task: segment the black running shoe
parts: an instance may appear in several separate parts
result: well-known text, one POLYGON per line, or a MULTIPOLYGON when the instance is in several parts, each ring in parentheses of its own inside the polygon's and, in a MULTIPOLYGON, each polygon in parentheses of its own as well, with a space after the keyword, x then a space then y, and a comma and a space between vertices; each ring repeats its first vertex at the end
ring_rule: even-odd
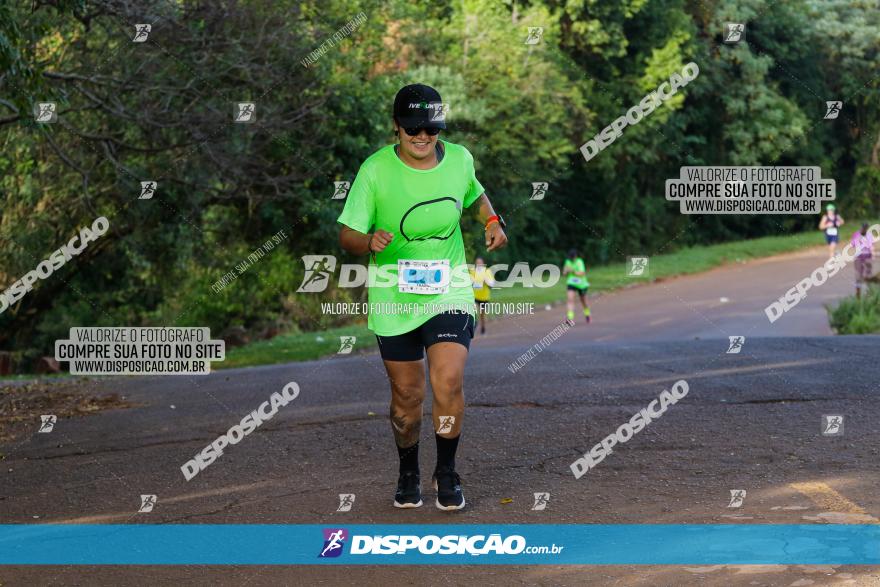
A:
POLYGON ((465 507, 465 499, 462 492, 460 477, 455 471, 448 467, 435 471, 433 478, 433 487, 437 492, 436 507, 441 510, 450 511, 459 510, 465 507))
POLYGON ((420 477, 418 472, 405 472, 399 475, 398 485, 395 495, 394 506, 398 508, 415 508, 423 505, 420 489, 420 477))

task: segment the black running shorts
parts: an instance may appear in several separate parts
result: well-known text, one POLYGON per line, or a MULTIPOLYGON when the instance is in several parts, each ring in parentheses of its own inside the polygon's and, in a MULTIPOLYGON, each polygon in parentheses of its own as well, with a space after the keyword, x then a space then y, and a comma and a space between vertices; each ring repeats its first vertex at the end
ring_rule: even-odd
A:
POLYGON ((436 343, 443 342, 451 342, 458 343, 468 348, 474 333, 474 317, 468 312, 446 312, 434 316, 417 328, 407 333, 391 336, 382 336, 376 335, 383 360, 396 361, 416 361, 424 358, 424 349, 436 343))

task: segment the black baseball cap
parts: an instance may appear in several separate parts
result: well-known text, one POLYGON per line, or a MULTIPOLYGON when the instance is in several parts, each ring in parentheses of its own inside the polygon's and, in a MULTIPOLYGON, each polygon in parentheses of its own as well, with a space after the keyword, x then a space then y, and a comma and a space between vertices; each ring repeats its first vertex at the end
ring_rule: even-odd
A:
POLYGON ((422 84, 413 84, 403 87, 397 94, 394 101, 393 116, 403 128, 433 128, 446 129, 445 118, 446 111, 439 93, 432 87, 422 84))

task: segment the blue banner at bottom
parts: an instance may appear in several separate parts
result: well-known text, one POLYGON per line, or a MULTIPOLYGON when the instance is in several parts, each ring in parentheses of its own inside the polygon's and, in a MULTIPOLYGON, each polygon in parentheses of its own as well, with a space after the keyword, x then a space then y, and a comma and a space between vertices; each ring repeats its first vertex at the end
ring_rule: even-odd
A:
POLYGON ((128 524, 122 525, 0 525, 0 565, 231 565, 410 564, 695 565, 736 564, 880 565, 880 525, 515 525, 189 525, 128 524))

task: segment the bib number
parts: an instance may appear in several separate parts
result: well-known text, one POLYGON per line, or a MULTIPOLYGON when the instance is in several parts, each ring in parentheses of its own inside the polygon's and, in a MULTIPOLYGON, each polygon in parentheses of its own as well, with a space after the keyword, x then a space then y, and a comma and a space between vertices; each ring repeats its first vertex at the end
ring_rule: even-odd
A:
POLYGON ((838 229, 835 227, 830 227, 826 229, 826 234, 830 236, 837 236, 838 234, 838 229))
POLYGON ((398 264, 398 292, 430 295, 431 294, 444 294, 449 291, 450 275, 449 259, 428 261, 399 259, 398 264))

